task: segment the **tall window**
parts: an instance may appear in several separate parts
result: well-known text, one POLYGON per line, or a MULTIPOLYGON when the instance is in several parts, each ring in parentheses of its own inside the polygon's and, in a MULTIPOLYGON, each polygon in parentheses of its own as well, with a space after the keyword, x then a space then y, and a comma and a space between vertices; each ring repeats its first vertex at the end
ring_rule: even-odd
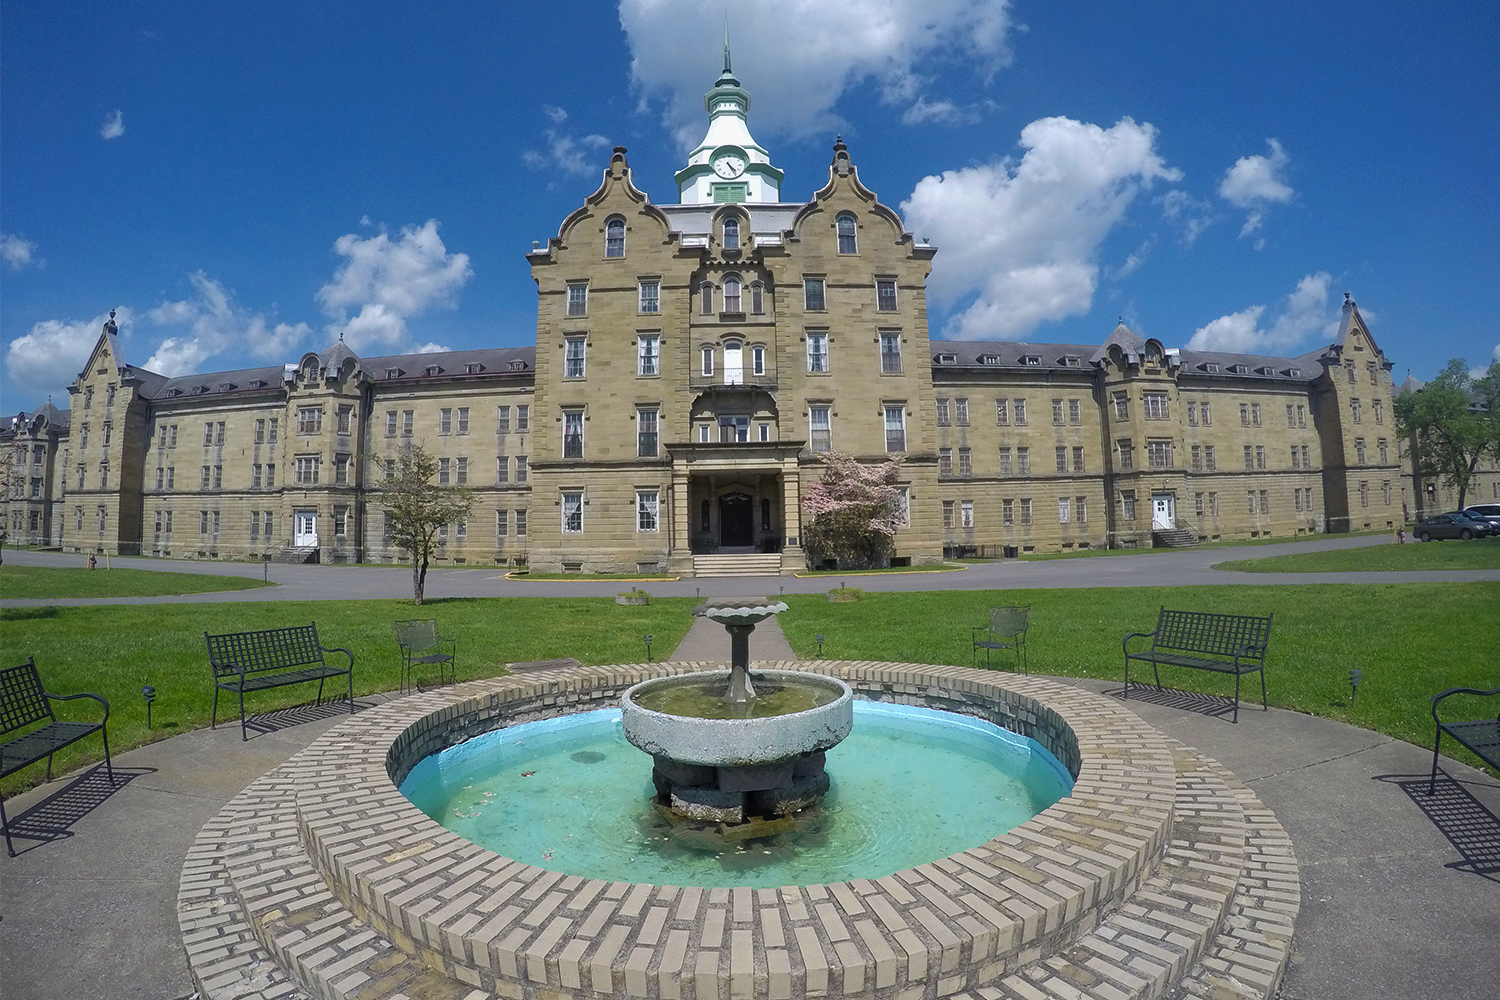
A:
POLYGON ((657 314, 660 310, 660 282, 656 280, 642 280, 639 284, 639 312, 657 314))
POLYGON ((638 408, 637 413, 637 426, 638 456, 647 457, 655 457, 658 453, 658 410, 654 408, 638 408))
POLYGON ((1375 399, 1371 402, 1375 424, 1383 424, 1383 401, 1379 399, 1375 399))
POLYGON ((440 408, 439 427, 438 433, 441 435, 448 435, 452 433, 452 408, 440 408))
POLYGON ((838 252, 842 254, 852 254, 857 252, 856 222, 852 215, 842 214, 837 217, 836 224, 838 243, 838 252))
POLYGON ((948 426, 950 423, 950 400, 947 398, 940 397, 935 400, 936 408, 936 422, 938 426, 948 426))
POLYGON ((1211 425, 1210 403, 1206 402, 1202 402, 1199 407, 1201 424, 1206 427, 1211 425))
POLYGON ((1029 526, 1032 522, 1032 502, 1031 498, 1022 498, 1020 501, 1020 524, 1029 526))
POLYGON ((727 341, 724 345, 724 383, 731 385, 738 385, 743 383, 743 347, 739 341, 727 341))
POLYGON ((414 410, 406 410, 402 412, 402 436, 407 437, 412 437, 414 432, 414 410))
POLYGON ((1012 471, 1011 448, 1007 446, 998 448, 998 464, 1000 475, 1010 475, 1012 471))
POLYGON ((1129 470, 1133 468, 1133 445, 1131 439, 1119 439, 1117 442, 1117 448, 1119 456, 1119 468, 1122 470, 1129 470))
POLYGON ((764 285, 758 281, 751 284, 751 312, 758 315, 764 313, 764 285))
POLYGON ((619 258, 625 255, 625 221, 620 218, 611 218, 606 224, 605 257, 610 258, 619 258))
POLYGON ((505 509, 497 509, 496 528, 496 532, 497 538, 505 538, 509 533, 509 511, 505 509))
POLYGON ((1065 524, 1070 522, 1071 502, 1071 497, 1060 497, 1058 500, 1058 515, 1059 523, 1065 524))
POLYGON ((584 337, 566 337, 564 378, 582 378, 585 374, 585 363, 586 341, 584 337))
MULTIPOLYGON (((455 463, 455 484, 461 486, 467 485, 468 479, 468 457, 458 457, 455 463)), ((343 463, 342 468, 347 470, 348 456, 339 456, 339 460, 343 463)), ((340 479, 340 483, 346 480, 340 479)))
POLYGON ((1251 404, 1251 421, 1253 426, 1258 427, 1262 426, 1262 417, 1261 406, 1258 402, 1251 404))
POLYGON ((713 311, 713 283, 706 281, 701 283, 699 287, 700 309, 700 315, 711 315, 713 311))
POLYGON ((1133 521, 1136 519, 1136 496, 1135 491, 1131 490, 1121 491, 1120 498, 1121 498, 1122 520, 1133 521))
POLYGON ((1061 473, 1067 472, 1067 447, 1058 445, 1055 449, 1055 468, 1056 472, 1061 473))
MULTIPOLYGON (((510 431, 510 421, 511 407, 508 405, 497 406, 497 434, 508 434, 510 431)), ((393 428, 388 433, 394 434, 394 428, 393 428)))
POLYGON ((953 471, 952 448, 941 448, 939 451, 939 466, 938 470, 940 475, 945 476, 951 475, 953 471))
POLYGON ((714 348, 709 345, 704 345, 701 350, 701 372, 704 377, 712 376, 714 372, 714 348))
POLYGON ((319 480, 319 458, 315 456, 302 456, 295 459, 295 480, 298 485, 310 485, 317 484, 319 480))
POLYGON ((438 481, 439 485, 449 485, 451 481, 451 459, 444 457, 438 459, 438 481))
POLYGON ((805 309, 809 311, 825 311, 824 281, 820 278, 806 278, 804 284, 805 309))
POLYGON ((963 427, 969 425, 968 399, 964 397, 955 399, 955 421, 957 425, 963 427))
POLYGON ((996 406, 996 421, 998 425, 1009 425, 1009 400, 1001 398, 997 398, 995 402, 996 406))
POLYGON ((809 411, 810 441, 809 446, 811 451, 817 453, 827 452, 831 450, 831 439, 830 406, 810 406, 809 411))
POLYGON ((527 535, 527 529, 528 511, 525 509, 517 509, 515 512, 515 535, 519 537, 527 535))
POLYGON ((529 404, 518 404, 516 410, 516 433, 526 433, 529 429, 529 404))
POLYGON ((527 482, 529 474, 528 455, 517 455, 515 462, 515 482, 519 484, 527 482))
POLYGON ((881 371, 885 373, 900 373, 902 369, 900 337, 899 333, 880 333, 881 371))
POLYGON ((1080 400, 1074 398, 1068 400, 1069 414, 1069 421, 1070 425, 1081 425, 1081 411, 1080 400))
POLYGON ((958 474, 961 476, 972 476, 972 468, 971 449, 967 447, 960 447, 958 450, 958 474))
POLYGON ((1204 448, 1205 470, 1211 472, 1216 471, 1215 447, 1207 444, 1204 448))
POLYGON ((828 335, 824 332, 809 332, 806 339, 807 343, 807 359, 808 371, 814 373, 825 373, 829 372, 828 357, 828 335))
POLYGON ((587 285, 582 283, 576 283, 567 285, 567 301, 566 312, 568 316, 584 316, 587 312, 587 285))
POLYGON ((1074 473, 1081 473, 1085 471, 1084 450, 1083 446, 1074 446, 1072 450, 1073 466, 1074 473))
POLYGON ((1366 446, 1364 438, 1356 438, 1355 442, 1356 458, 1356 463, 1362 465, 1366 463, 1366 446))
POLYGON ((563 458, 583 458, 583 435, 584 413, 580 410, 569 410, 564 412, 564 441, 563 458))
POLYGON ((1194 427, 1198 426, 1198 420, 1197 407, 1195 403, 1188 403, 1186 408, 1188 425, 1194 427))
POLYGON ((562 497, 562 531, 566 533, 580 533, 583 529, 582 492, 563 492, 562 497))
POLYGON ((1289 402, 1286 406, 1286 416, 1288 428, 1295 428, 1295 412, 1294 405, 1289 402))
POLYGON ((638 336, 638 374, 644 376, 655 376, 659 374, 659 336, 654 334, 638 336))
POLYGON ((460 436, 469 434, 470 428, 470 407, 459 407, 457 410, 457 432, 460 436))
POLYGON ((337 415, 337 433, 344 435, 351 433, 353 407, 345 405, 338 408, 337 415))
POLYGON ((1128 395, 1124 392, 1117 392, 1113 394, 1113 400, 1116 419, 1122 421, 1128 419, 1128 395))
POLYGON ((876 281, 877 289, 877 307, 879 311, 891 312, 897 310, 897 299, 896 282, 892 279, 882 279, 876 281))
POLYGON ((738 313, 742 311, 741 304, 741 282, 737 276, 730 275, 725 277, 723 284, 723 311, 727 313, 738 313))
POLYGON ((757 376, 762 376, 766 373, 765 358, 765 347, 761 345, 757 345, 752 348, 752 373, 757 376))
POLYGON ((637 490, 637 525, 638 531, 647 532, 659 531, 659 490, 637 490))
POLYGON ((1026 426, 1028 421, 1027 419, 1026 400, 1023 398, 1013 399, 1013 405, 1012 409, 1014 422, 1016 426, 1026 426))
POLYGON ((971 530, 974 526, 974 505, 972 500, 964 500, 960 502, 960 527, 971 530))
POLYGON ((904 452, 906 448, 904 425, 904 407, 900 405, 885 405, 884 414, 886 441, 886 450, 891 453, 904 452))
MULTIPOLYGON (((740 248, 740 224, 738 218, 733 216, 727 216, 723 222, 723 244, 725 250, 736 250, 740 248)), ((737 310, 729 310, 725 311, 739 311, 737 310)))
POLYGON ((1306 414, 1305 405, 1297 405, 1297 424, 1298 428, 1306 428, 1306 414))
POLYGON ((1249 408, 1249 403, 1240 403, 1240 409, 1241 427, 1250 427, 1249 408))
MULTIPOLYGON (((276 443, 278 439, 279 417, 273 417, 269 419, 267 443, 276 443)), ((174 424, 169 447, 175 447, 176 441, 176 427, 174 424)))
POLYGON ((496 480, 497 484, 506 484, 509 480, 509 460, 507 456, 500 454, 497 458, 497 473, 496 480))
POLYGON ((1021 475, 1026 475, 1030 474, 1029 447, 1017 447, 1016 451, 1017 459, 1017 473, 1021 475))

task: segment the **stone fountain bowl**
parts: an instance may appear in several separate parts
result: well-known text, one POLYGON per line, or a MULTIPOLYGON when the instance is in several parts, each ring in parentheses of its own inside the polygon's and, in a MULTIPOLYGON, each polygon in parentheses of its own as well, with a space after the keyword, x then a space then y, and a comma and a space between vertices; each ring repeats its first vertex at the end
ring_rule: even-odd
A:
POLYGON ((838 694, 833 701, 804 711, 772 717, 743 719, 706 719, 667 714, 642 707, 635 699, 641 694, 665 687, 728 683, 728 671, 699 672, 647 680, 628 689, 621 698, 622 719, 626 740, 648 753, 683 763, 717 767, 729 767, 773 763, 832 748, 844 739, 853 727, 852 690, 841 679, 796 671, 767 670, 754 673, 756 684, 796 684, 824 688, 838 694))

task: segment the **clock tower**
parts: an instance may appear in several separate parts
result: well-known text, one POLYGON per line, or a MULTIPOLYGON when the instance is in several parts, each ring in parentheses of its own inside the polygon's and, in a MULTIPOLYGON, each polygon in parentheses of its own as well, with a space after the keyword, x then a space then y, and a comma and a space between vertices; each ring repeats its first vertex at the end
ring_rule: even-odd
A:
POLYGON ((751 100, 731 71, 729 46, 726 38, 724 53, 724 69, 714 86, 705 96, 705 107, 711 117, 704 140, 690 153, 687 165, 673 176, 679 188, 679 201, 683 204, 744 203, 778 203, 783 172, 771 164, 768 152, 754 141, 749 132, 746 119, 751 100))

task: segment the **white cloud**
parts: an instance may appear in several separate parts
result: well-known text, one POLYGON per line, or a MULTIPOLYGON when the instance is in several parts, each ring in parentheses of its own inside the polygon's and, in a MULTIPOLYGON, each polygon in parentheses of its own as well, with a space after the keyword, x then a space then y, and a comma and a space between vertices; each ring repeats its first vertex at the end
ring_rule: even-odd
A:
MULTIPOLYGON (((108 314, 104 313, 86 321, 48 320, 36 323, 28 333, 11 341, 6 351, 6 371, 13 384, 32 388, 60 386, 71 383, 88 361, 91 352, 101 333, 108 314)), ((116 322, 122 333, 129 327, 133 319, 131 310, 122 306, 117 309, 116 322)))
POLYGON ((1106 269, 1106 276, 1112 280, 1117 280, 1125 277, 1133 273, 1141 267, 1149 257, 1157 242, 1157 237, 1153 235, 1141 243, 1135 251, 1128 255, 1125 261, 1119 266, 1106 269))
POLYGON ((1220 317, 1198 329, 1187 345, 1189 350, 1218 351, 1252 354, 1276 354, 1302 345, 1315 335, 1330 339, 1337 333, 1339 311, 1329 300, 1330 275, 1324 271, 1304 276, 1283 302, 1274 322, 1263 328, 1259 322, 1269 307, 1262 304, 1220 317))
MULTIPOLYGON (((1006 0, 766 0, 734 7, 728 27, 737 77, 752 94, 752 134, 780 134, 799 139, 843 127, 833 108, 846 91, 872 81, 885 103, 908 106, 909 121, 964 121, 971 112, 928 94, 944 64, 965 66, 964 88, 972 88, 975 77, 984 82, 1012 60, 1007 41, 1013 26, 1006 0)), ((696 144, 704 135, 702 96, 722 70, 723 6, 695 0, 620 0, 620 17, 632 55, 632 78, 646 105, 661 101, 663 121, 685 148, 696 144)))
POLYGON ((0 233, 0 259, 12 268, 18 270, 25 268, 35 262, 35 252, 37 248, 37 244, 12 233, 0 233))
POLYGON ((191 334, 168 337, 161 341, 143 367, 169 377, 197 371, 212 356, 231 351, 247 351, 256 358, 269 361, 286 358, 312 331, 306 323, 271 325, 263 314, 249 311, 236 303, 232 291, 200 270, 188 276, 196 295, 180 301, 163 301, 146 314, 152 324, 163 327, 188 326, 191 334))
POLYGON ((523 163, 533 170, 542 171, 557 169, 569 174, 580 176, 603 171, 607 162, 596 152, 611 145, 607 137, 597 134, 578 135, 575 131, 560 128, 569 116, 563 108, 550 105, 543 105, 543 112, 554 125, 543 130, 545 150, 527 149, 521 153, 523 163))
POLYGON ((1157 179, 1176 181, 1181 172, 1167 166, 1155 150, 1156 128, 1124 118, 1109 129, 1056 116, 1035 121, 1022 130, 1020 144, 1026 151, 1019 161, 1010 159, 924 178, 901 206, 909 229, 939 247, 928 289, 937 302, 953 303, 973 294, 975 302, 949 321, 943 335, 963 339, 1022 337, 1043 322, 1088 312, 1099 276, 1098 249, 1138 193, 1157 179))
POLYGON ((974 124, 980 120, 981 116, 977 108, 970 106, 960 106, 951 101, 943 100, 931 102, 919 96, 916 100, 902 115, 902 123, 910 125, 931 122, 952 125, 974 124))
MULTIPOLYGON (((1283 204, 1291 201, 1295 193, 1281 175, 1289 163, 1289 158, 1279 141, 1272 138, 1267 140, 1271 152, 1269 156, 1253 155, 1239 158, 1227 171, 1219 187, 1219 195, 1235 207, 1249 210, 1246 221, 1239 235, 1243 238, 1262 230, 1266 206, 1275 203, 1283 204)), ((1257 250, 1263 248, 1265 240, 1261 238, 1254 243, 1257 250)))
POLYGON ((350 233, 335 240, 334 250, 346 259, 316 296, 323 310, 333 321, 328 327, 330 334, 343 330, 346 340, 356 352, 370 345, 401 348, 409 336, 405 320, 434 307, 453 306, 457 292, 473 275, 466 253, 448 253, 438 233, 438 220, 430 220, 421 227, 406 226, 394 242, 385 231, 366 239, 350 233))
POLYGON ((1161 206, 1163 218, 1180 228, 1179 240, 1183 246, 1191 247, 1202 233, 1218 219, 1212 214, 1212 205, 1208 201, 1196 198, 1181 189, 1172 189, 1154 199, 1153 203, 1161 206))
POLYGON ((106 140, 111 140, 119 137, 125 133, 122 110, 116 109, 106 116, 100 130, 100 136, 106 140))

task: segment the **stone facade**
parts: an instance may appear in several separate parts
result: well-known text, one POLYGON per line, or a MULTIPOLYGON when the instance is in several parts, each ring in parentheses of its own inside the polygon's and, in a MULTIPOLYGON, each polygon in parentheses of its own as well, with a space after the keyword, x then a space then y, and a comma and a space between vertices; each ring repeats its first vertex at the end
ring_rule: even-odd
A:
POLYGON ((1293 359, 1168 349, 1120 325, 1099 345, 929 341, 924 287, 937 249, 915 238, 862 181, 845 144, 836 142, 826 184, 807 202, 780 202, 781 175, 744 126, 750 99, 727 70, 705 98, 711 128, 678 180, 681 204, 657 205, 636 185, 623 148, 615 149, 599 188, 527 257, 539 291, 536 346, 362 358, 341 342, 286 365, 168 378, 126 363, 111 320, 70 391, 74 407, 20 416, 0 436, 14 464, 3 516, 13 538, 75 551, 187 557, 397 562, 378 497, 379 459, 414 441, 440 461, 439 478, 475 491, 473 514, 441 535, 437 561, 543 570, 694 573, 696 556, 759 553, 784 573, 803 569, 801 493, 822 475, 821 451, 903 460, 907 521, 894 540, 898 563, 931 564, 946 557, 1165 544, 1175 538, 1232 539, 1395 527, 1419 485, 1403 472, 1391 401, 1390 365, 1350 300, 1333 344, 1293 359))

